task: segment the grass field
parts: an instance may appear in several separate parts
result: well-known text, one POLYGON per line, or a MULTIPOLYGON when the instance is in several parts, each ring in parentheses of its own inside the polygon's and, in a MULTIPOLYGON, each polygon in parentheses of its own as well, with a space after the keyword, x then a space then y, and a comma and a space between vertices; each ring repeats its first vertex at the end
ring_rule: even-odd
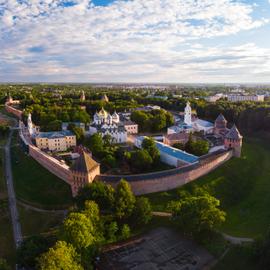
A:
POLYGON ((56 213, 40 212, 30 209, 25 208, 25 207, 18 204, 18 208, 20 220, 22 228, 23 237, 26 237, 39 234, 42 233, 47 233, 55 229, 62 221, 64 217, 64 214, 60 213, 56 213))
POLYGON ((4 166, 3 151, 4 150, 0 149, 0 244, 0 258, 5 258, 11 264, 9 265, 13 265, 15 256, 15 248, 14 244, 12 228, 9 209, 8 204, 8 198, 3 168, 4 166))
POLYGON ((251 251, 249 247, 243 247, 233 246, 235 247, 231 247, 227 254, 225 255, 223 259, 219 261, 215 267, 211 270, 229 270, 227 269, 234 270, 257 270, 259 269, 252 257, 251 255, 251 251))
MULTIPOLYGON (((149 195, 147 197, 151 200, 154 210, 161 211, 165 210, 168 202, 177 198, 179 190, 192 187, 194 184, 202 186, 207 186, 219 183, 219 184, 228 179, 238 184, 238 179, 251 183, 252 187, 249 193, 248 193, 238 202, 229 206, 224 207, 227 214, 227 218, 225 223, 220 229, 225 232, 234 236, 251 237, 256 237, 266 232, 270 225, 270 215, 269 211, 270 199, 270 144, 268 140, 254 138, 250 138, 244 142, 242 156, 240 159, 234 158, 229 161, 225 164, 211 173, 181 188, 167 192, 163 192, 149 195)), ((237 186, 232 186, 230 190, 234 191, 237 186)))
POLYGON ((61 209, 66 208, 71 205, 72 201, 71 191, 70 186, 63 181, 52 174, 33 159, 23 152, 20 146, 16 144, 12 146, 11 154, 12 152, 12 166, 16 195, 18 199, 28 204, 38 207, 46 209, 61 209))

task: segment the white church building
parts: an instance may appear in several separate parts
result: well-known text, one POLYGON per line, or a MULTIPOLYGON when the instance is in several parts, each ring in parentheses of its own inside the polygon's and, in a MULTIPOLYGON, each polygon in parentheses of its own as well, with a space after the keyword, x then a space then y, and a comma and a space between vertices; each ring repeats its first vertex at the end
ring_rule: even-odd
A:
POLYGON ((89 127, 89 135, 92 135, 96 133, 100 133, 102 136, 109 135, 112 137, 112 142, 115 143, 125 143, 127 140, 127 132, 124 126, 120 121, 120 117, 119 116, 115 111, 112 115, 106 111, 102 108, 100 111, 95 113, 93 122, 89 127))
POLYGON ((209 134, 213 133, 214 127, 213 123, 192 116, 192 109, 190 103, 191 102, 187 102, 184 112, 184 117, 183 121, 178 124, 167 129, 167 133, 168 135, 176 133, 185 132, 202 132, 205 134, 209 134))

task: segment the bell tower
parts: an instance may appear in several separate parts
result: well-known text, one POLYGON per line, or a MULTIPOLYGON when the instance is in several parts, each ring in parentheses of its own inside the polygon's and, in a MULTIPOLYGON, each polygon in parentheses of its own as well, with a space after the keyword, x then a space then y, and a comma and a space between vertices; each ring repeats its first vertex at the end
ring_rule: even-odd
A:
POLYGON ((192 110, 190 104, 190 102, 188 101, 185 108, 184 115, 184 122, 188 125, 192 125, 192 110))

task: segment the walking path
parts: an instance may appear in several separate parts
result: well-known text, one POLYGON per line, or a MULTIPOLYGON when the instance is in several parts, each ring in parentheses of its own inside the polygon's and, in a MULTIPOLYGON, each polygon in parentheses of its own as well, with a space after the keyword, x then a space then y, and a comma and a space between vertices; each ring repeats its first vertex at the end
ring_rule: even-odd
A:
POLYGON ((44 213, 61 214, 66 215, 68 211, 67 209, 60 210, 52 209, 51 210, 39 208, 28 204, 24 202, 20 201, 20 199, 17 200, 17 201, 20 206, 21 204, 24 208, 39 212, 44 213))
POLYGON ((14 240, 17 248, 20 244, 22 240, 22 235, 18 212, 16 202, 16 196, 14 190, 12 172, 11 164, 11 160, 10 147, 13 130, 11 130, 6 144, 5 147, 5 174, 7 186, 8 195, 9 199, 9 204, 11 216, 11 221, 12 221, 14 240))

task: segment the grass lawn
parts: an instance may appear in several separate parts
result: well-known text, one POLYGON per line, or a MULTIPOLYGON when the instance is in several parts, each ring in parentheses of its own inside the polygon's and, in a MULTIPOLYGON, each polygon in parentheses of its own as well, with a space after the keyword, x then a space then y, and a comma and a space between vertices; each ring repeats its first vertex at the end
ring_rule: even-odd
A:
POLYGON ((233 246, 235 247, 231 247, 227 254, 225 255, 223 259, 219 261, 215 267, 211 270, 229 270, 227 269, 234 270, 257 270, 259 269, 254 260, 252 260, 250 249, 248 247, 244 248, 243 247, 233 246))
MULTIPOLYGON (((251 183, 252 187, 249 193, 245 194, 239 202, 224 207, 227 214, 226 221, 220 229, 225 232, 234 236, 251 237, 256 237, 266 232, 270 225, 270 214, 269 210, 270 200, 270 145, 269 140, 254 138, 245 139, 242 156, 240 159, 234 158, 227 162, 216 170, 192 183, 189 184, 184 187, 167 192, 156 193, 147 195, 152 203, 154 210, 159 211, 164 211, 168 202, 177 198, 179 190, 192 187, 194 184, 202 186, 207 186, 221 183, 227 179, 236 180, 240 179, 251 183)), ((231 188, 233 191, 234 187, 231 188)))
POLYGON ((8 262, 10 265, 14 265, 15 255, 15 247, 13 237, 12 227, 9 209, 8 204, 8 198, 5 179, 4 177, 3 164, 4 166, 3 155, 3 150, 1 150, 0 153, 0 244, 0 258, 5 258, 8 262))
POLYGON ((22 201, 28 204, 38 207, 46 209, 61 209, 66 208, 72 204, 72 199, 70 186, 44 168, 37 162, 29 156, 23 152, 19 145, 13 145, 11 152, 12 154, 12 166, 15 189, 17 198, 22 201))
POLYGON ((25 207, 18 204, 18 208, 20 221, 21 222, 22 230, 23 237, 26 237, 39 234, 42 233, 46 233, 53 232, 57 226, 61 223, 64 217, 65 216, 61 213, 56 213, 40 212, 30 209, 25 208, 25 207))

